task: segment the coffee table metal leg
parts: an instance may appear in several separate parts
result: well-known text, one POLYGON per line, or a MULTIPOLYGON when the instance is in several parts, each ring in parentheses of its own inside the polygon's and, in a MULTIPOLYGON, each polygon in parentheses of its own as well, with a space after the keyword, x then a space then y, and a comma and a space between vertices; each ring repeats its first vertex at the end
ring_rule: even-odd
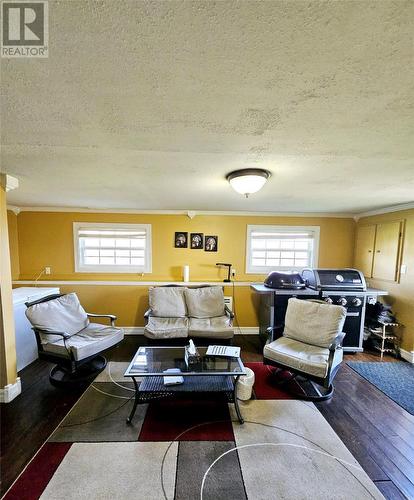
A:
POLYGON ((241 414, 241 413, 238 402, 237 395, 237 388, 239 377, 237 375, 234 381, 234 392, 233 396, 234 398, 234 402, 235 408, 239 422, 242 424, 244 423, 244 420, 241 414))
POLYGON ((127 423, 130 424, 135 414, 137 406, 139 402, 139 391, 137 382, 135 377, 132 377, 135 389, 135 398, 133 407, 129 416, 126 420, 127 423))

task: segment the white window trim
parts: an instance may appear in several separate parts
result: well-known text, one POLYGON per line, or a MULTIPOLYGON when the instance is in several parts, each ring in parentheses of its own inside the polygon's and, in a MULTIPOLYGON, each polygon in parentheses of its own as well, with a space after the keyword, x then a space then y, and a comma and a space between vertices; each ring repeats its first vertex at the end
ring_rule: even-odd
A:
POLYGON ((111 273, 115 274, 126 273, 152 273, 152 243, 151 224, 139 224, 117 223, 101 223, 79 222, 73 222, 73 229, 74 252, 75 264, 75 273, 111 273), (81 264, 80 260, 79 245, 79 239, 78 232, 81 227, 101 228, 108 229, 114 228, 119 229, 137 229, 141 230, 145 229, 147 236, 145 250, 145 266, 129 266, 107 265, 89 265, 81 264))
POLYGON ((298 271, 303 269, 303 267, 296 267, 292 266, 285 268, 279 267, 275 268, 270 266, 254 266, 250 265, 251 259, 251 233, 254 231, 266 231, 273 230, 276 232, 295 233, 299 231, 306 231, 314 233, 314 244, 312 256, 312 261, 310 267, 318 267, 319 250, 320 228, 319 226, 309 226, 275 225, 247 225, 246 244, 246 274, 267 274, 273 270, 282 271, 298 271))

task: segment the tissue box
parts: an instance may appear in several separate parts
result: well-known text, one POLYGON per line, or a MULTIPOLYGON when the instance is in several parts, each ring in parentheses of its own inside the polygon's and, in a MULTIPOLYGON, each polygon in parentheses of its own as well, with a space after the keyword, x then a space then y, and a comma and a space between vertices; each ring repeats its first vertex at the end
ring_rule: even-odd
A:
POLYGON ((185 363, 188 369, 194 369, 201 361, 201 357, 198 352, 197 350, 195 354, 191 354, 190 355, 188 346, 185 346, 185 363))

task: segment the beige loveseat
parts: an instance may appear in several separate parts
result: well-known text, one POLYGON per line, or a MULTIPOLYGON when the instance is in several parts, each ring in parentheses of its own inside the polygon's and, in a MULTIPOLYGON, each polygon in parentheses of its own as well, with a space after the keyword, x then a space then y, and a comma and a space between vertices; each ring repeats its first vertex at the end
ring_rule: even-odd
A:
POLYGON ((233 315, 224 303, 223 287, 210 285, 192 287, 178 286, 165 286, 153 287, 149 289, 149 301, 150 309, 145 313, 146 323, 144 331, 145 336, 154 339, 160 339, 190 337, 202 337, 222 339, 233 339, 234 331, 232 324, 233 315))

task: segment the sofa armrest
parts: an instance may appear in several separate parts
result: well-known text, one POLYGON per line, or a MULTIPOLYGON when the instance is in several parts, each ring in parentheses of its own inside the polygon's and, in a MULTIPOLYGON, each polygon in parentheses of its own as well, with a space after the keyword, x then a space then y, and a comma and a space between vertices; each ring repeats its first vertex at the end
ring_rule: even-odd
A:
POLYGON ((102 317, 105 318, 109 318, 111 322, 111 326, 115 326, 115 322, 117 318, 117 316, 110 314, 103 314, 87 313, 88 318, 89 317, 98 318, 102 317))
POLYGON ((234 319, 234 315, 235 316, 233 312, 229 309, 227 305, 225 305, 225 313, 230 319, 234 319))

